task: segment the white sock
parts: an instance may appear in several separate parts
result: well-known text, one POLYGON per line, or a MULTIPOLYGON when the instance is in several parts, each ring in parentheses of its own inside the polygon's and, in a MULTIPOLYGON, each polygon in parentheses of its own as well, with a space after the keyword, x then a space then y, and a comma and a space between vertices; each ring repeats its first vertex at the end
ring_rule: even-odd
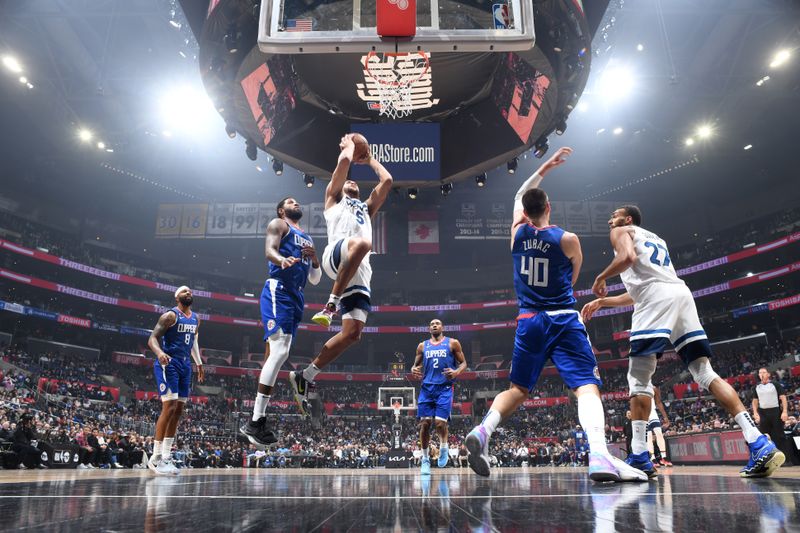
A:
POLYGON ((646 434, 647 421, 643 420, 632 420, 632 436, 631 449, 633 454, 639 454, 647 451, 646 434))
POLYGON ((605 455, 609 454, 606 443, 605 434, 605 417, 601 398, 592 394, 583 394, 577 399, 578 407, 578 416, 580 423, 587 435, 589 447, 591 452, 605 455))
POLYGON ((488 436, 490 437, 502 420, 500 413, 496 410, 490 409, 481 422, 481 426, 483 426, 486 431, 488 436))
POLYGON ((748 411, 742 411, 734 417, 736 422, 740 427, 745 439, 748 444, 755 442, 762 434, 757 427, 748 411))
POLYGON ((265 417, 266 410, 270 400, 270 395, 266 395, 259 392, 256 398, 253 411, 252 420, 253 422, 257 422, 261 418, 265 417))
POLYGON ((303 371, 303 376, 308 382, 313 382, 314 380, 321 371, 317 366, 312 363, 303 371))
POLYGON ((175 438, 173 437, 164 437, 162 447, 162 457, 167 458, 171 457, 171 449, 173 442, 175 438))
POLYGON ((338 308, 338 305, 341 297, 330 293, 329 298, 327 303, 329 304, 333 304, 334 306, 338 308))
POLYGON ((151 459, 153 463, 157 462, 161 457, 162 451, 162 441, 154 441, 153 446, 153 453, 151 459))
POLYGON ((429 449, 430 448, 426 447, 422 449, 423 457, 424 458, 430 457, 429 456, 429 449))

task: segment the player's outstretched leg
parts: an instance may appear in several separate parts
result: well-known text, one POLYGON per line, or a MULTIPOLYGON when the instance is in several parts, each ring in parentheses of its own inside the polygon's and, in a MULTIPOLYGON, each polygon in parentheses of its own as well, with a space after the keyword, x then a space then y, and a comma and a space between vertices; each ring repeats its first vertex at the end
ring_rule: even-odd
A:
POLYGON ((364 257, 371 252, 371 242, 365 239, 356 237, 352 237, 345 240, 347 249, 341 251, 342 255, 341 261, 328 302, 323 309, 312 317, 312 321, 317 324, 325 327, 329 327, 336 313, 341 296, 358 270, 364 257))
POLYGON ((439 439, 440 444, 439 455, 437 464, 438 468, 446 468, 449 459, 448 430, 448 424, 446 420, 435 418, 435 426, 439 439))
POLYGON ((266 423, 266 411, 271 398, 271 394, 281 366, 287 360, 292 341, 292 335, 286 334, 281 331, 277 331, 270 336, 265 351, 265 362, 260 373, 258 388, 251 420, 240 428, 240 434, 257 447, 262 450, 277 442, 277 437, 274 432, 266 423))
POLYGON ((512 383, 509 389, 499 394, 494 400, 491 408, 479 425, 472 429, 465 439, 465 445, 468 451, 468 464, 475 473, 486 478, 490 475, 489 440, 492 434, 503 419, 510 415, 525 401, 529 393, 527 389, 512 383))
POLYGON ((423 476, 430 476, 431 470, 429 446, 430 442, 430 435, 432 419, 429 417, 425 417, 420 420, 420 443, 422 451, 422 455, 420 469, 421 467, 420 474, 423 476))
POLYGON ((648 477, 653 478, 657 476, 657 471, 650 459, 650 454, 647 447, 647 427, 654 394, 651 379, 655 371, 657 362, 655 354, 629 356, 628 382, 629 386, 632 427, 631 452, 625 461, 630 466, 646 473, 648 477))

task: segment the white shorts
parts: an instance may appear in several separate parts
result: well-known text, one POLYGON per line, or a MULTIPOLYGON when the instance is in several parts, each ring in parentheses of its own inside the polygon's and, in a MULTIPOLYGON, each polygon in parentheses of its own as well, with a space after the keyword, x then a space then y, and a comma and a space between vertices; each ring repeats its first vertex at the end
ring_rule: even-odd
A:
MULTIPOLYGON (((342 294, 339 306, 342 319, 352 319, 365 323, 371 308, 370 296, 372 271, 368 254, 362 261, 359 267, 342 294)), ((322 268, 328 277, 335 280, 343 263, 348 260, 347 254, 349 238, 344 238, 328 244, 323 251, 322 260, 322 268)))
POLYGON ((678 284, 652 283, 642 290, 640 300, 634 304, 630 341, 631 349, 629 356, 637 356, 663 353, 670 342, 687 364, 698 357, 711 355, 707 337, 699 319, 694 299, 688 287, 678 284))

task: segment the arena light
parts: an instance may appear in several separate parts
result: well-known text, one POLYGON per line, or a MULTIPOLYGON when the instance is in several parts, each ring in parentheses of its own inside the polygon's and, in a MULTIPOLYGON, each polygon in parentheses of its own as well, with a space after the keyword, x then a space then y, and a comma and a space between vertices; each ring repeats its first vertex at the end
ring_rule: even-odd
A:
POLYGON ((239 44, 241 39, 242 34, 238 30, 235 25, 231 25, 226 33, 223 38, 223 43, 228 51, 228 52, 232 54, 238 52, 239 48, 239 44))
POLYGON ((476 183, 479 188, 481 188, 485 187, 487 178, 487 174, 486 173, 482 173, 482 174, 476 176, 475 179, 476 183))
POLYGON ((282 161, 276 158, 274 158, 272 162, 272 168, 275 174, 279 176, 282 175, 284 166, 282 161))
POLYGON ((615 135, 619 135, 623 133, 624 131, 622 127, 616 127, 615 129, 614 127, 613 134, 615 135))
POLYGON ((751 144, 746 144, 743 149, 747 151, 753 148, 753 145, 751 144))
POLYGON ((642 52, 644 49, 644 45, 640 43, 636 46, 637 51, 642 52))
POLYGON ((256 160, 258 156, 257 147, 255 143, 250 139, 246 139, 246 154, 248 158, 252 161, 256 160))
POLYGON ((769 64, 770 68, 776 68, 781 66, 787 62, 790 59, 791 55, 790 51, 787 49, 782 49, 775 53, 772 60, 769 64))
POLYGON ((88 142, 92 139, 93 135, 93 133, 89 130, 85 128, 82 128, 78 130, 78 136, 80 140, 84 142, 88 142))
POLYGON ((564 134, 567 128, 567 124, 565 120, 562 119, 557 125, 555 130, 556 134, 560 136, 564 134))
POLYGON ((443 183, 440 188, 442 196, 446 196, 452 191, 453 187, 453 184, 448 182, 449 183, 443 183))
POLYGON ((706 124, 699 126, 697 130, 697 134, 700 138, 705 139, 709 138, 713 134, 713 129, 711 125, 706 124))
POLYGON ((547 139, 543 139, 545 140, 540 141, 535 144, 534 156, 540 159, 546 154, 549 149, 549 143, 547 139))
POLYGON ((237 133, 234 127, 226 123, 225 128, 226 133, 228 137, 232 139, 236 137, 237 133))
POLYGON ((20 76, 18 81, 22 84, 26 84, 28 83, 28 79, 24 76, 20 76))
POLYGON ((417 198, 418 196, 418 189, 414 187, 407 189, 407 194, 408 198, 413 200, 417 198))
POLYGON ((211 101, 205 93, 200 90, 190 86, 177 86, 165 92, 159 101, 159 112, 164 130, 191 135, 198 135, 210 130, 213 123, 218 125, 220 119, 211 101))
POLYGON ((587 102, 583 101, 578 104, 577 109, 580 112, 585 112, 589 110, 589 106, 587 102))
POLYGON ((693 138, 692 137, 688 137, 690 138, 685 139, 685 145, 688 146, 692 146, 695 142, 693 138))
POLYGON ((99 141, 97 144, 97 148, 101 150, 105 150, 106 146, 106 145, 103 141, 99 141))
POLYGON ((315 182, 315 177, 312 175, 307 174, 303 174, 303 181, 307 188, 312 188, 315 182))
POLYGON ((757 86, 763 86, 764 84, 765 83, 770 80, 770 76, 767 75, 758 80, 756 83, 757 86))
POLYGON ((514 158, 507 162, 507 170, 509 174, 514 174, 516 171, 518 167, 518 159, 519 158, 515 157, 514 158))
POLYGON ((5 55, 2 59, 3 64, 7 69, 13 73, 18 74, 22 72, 23 70, 22 66, 18 60, 14 57, 10 55, 5 55))
POLYGON ((623 99, 631 94, 635 86, 635 79, 630 70, 623 66, 609 66, 599 77, 596 87, 597 91, 605 101, 614 101, 623 99))
POLYGON ((263 168, 259 165, 256 165, 255 167, 258 172, 263 172, 263 168))

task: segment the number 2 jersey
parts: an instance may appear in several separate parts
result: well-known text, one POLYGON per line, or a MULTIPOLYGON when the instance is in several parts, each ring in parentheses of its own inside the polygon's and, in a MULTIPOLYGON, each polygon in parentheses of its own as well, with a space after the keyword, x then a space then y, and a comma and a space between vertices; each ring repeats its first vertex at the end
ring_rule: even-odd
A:
POLYGON ((442 373, 445 368, 455 369, 457 366, 454 356, 450 348, 450 338, 445 336, 437 344, 428 339, 423 342, 423 385, 439 385, 450 384, 453 382, 442 373))
POLYGON ((518 305, 521 311, 541 311, 573 308, 576 300, 573 294, 572 280, 573 270, 572 263, 562 250, 560 243, 565 230, 553 225, 538 228, 530 224, 524 224, 517 229, 512 248, 512 255, 514 263, 514 285, 518 300, 518 305))
POLYGON ((685 286, 684 282, 678 277, 670 258, 665 241, 653 233, 638 226, 629 226, 632 232, 633 243, 636 256, 635 262, 626 270, 619 275, 628 293, 633 299, 636 304, 643 303, 645 287, 653 283, 665 283, 685 286))

